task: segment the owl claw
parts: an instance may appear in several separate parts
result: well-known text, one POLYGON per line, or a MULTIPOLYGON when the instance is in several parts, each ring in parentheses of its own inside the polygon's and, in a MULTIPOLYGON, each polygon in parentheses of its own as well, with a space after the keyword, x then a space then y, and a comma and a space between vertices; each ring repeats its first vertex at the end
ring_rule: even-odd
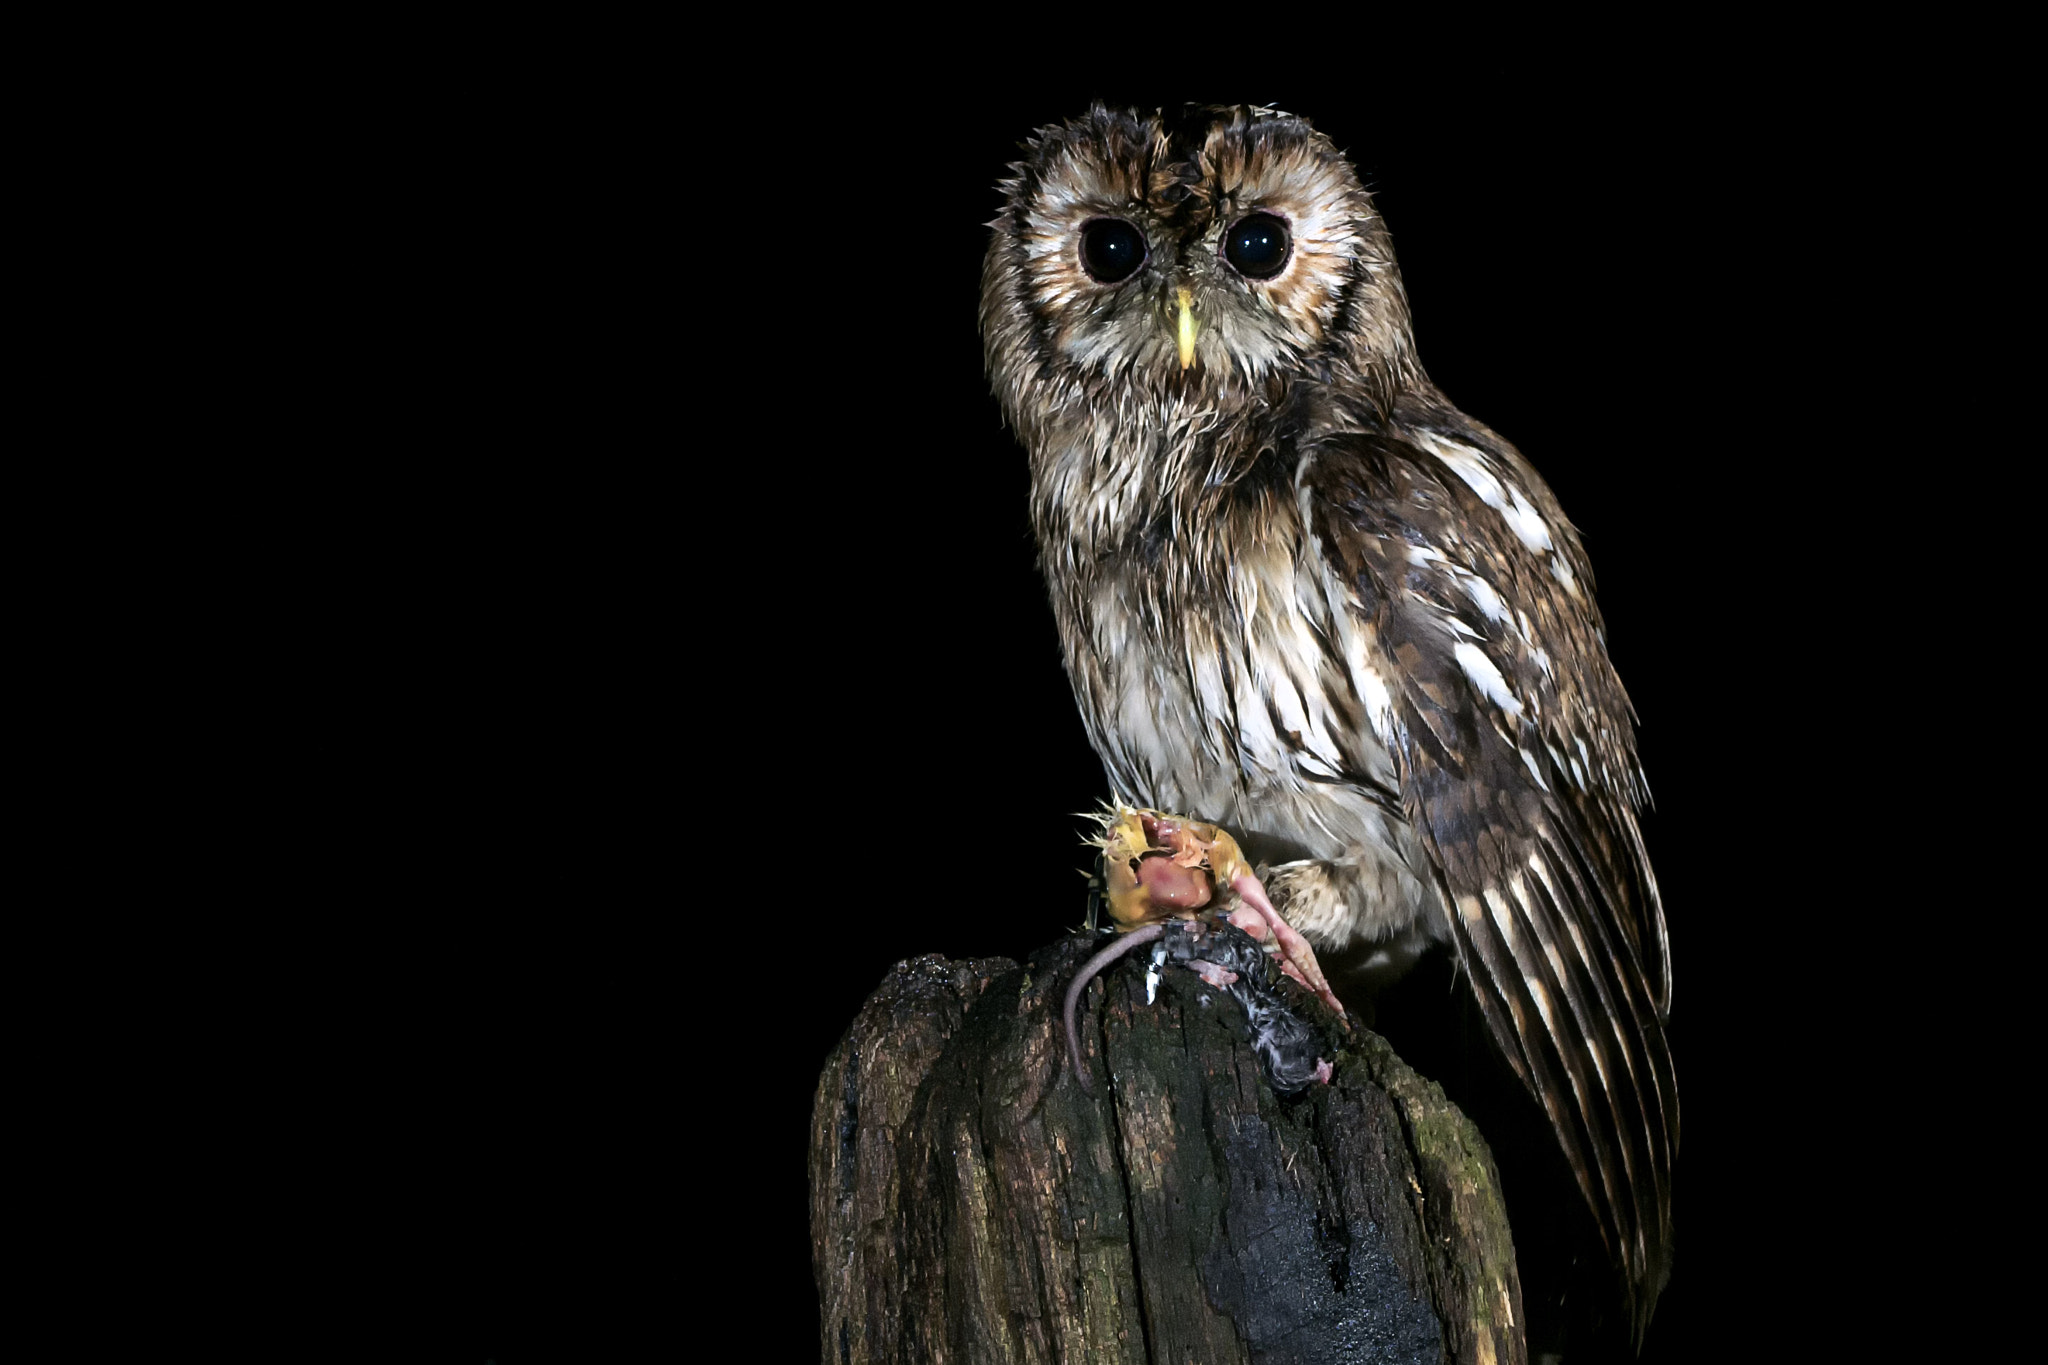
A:
POLYGON ((1331 1008, 1348 1032, 1350 1028, 1346 1011, 1329 986, 1307 940, 1284 919, 1272 905, 1257 877, 1247 869, 1232 879, 1230 884, 1244 904, 1227 916, 1231 923, 1262 943, 1270 936, 1279 950, 1279 964, 1283 972, 1313 992, 1331 1008))
POLYGON ((1153 810, 1116 806, 1102 815, 1106 893, 1111 915, 1124 931, 1171 918, 1187 918, 1209 906, 1218 880, 1229 887, 1243 904, 1229 914, 1230 921, 1260 942, 1272 941, 1282 970, 1325 1002, 1349 1030, 1347 1014, 1326 981, 1309 942, 1280 915, 1232 837, 1215 825, 1153 810))

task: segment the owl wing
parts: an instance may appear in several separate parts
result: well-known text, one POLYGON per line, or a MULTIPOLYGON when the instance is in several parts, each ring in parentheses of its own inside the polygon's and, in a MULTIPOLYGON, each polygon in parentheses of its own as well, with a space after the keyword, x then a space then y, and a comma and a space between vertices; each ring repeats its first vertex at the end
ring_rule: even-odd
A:
POLYGON ((1675 1085, 1664 1033, 1670 977, 1662 909, 1636 816, 1649 797, 1634 752, 1632 708, 1607 657, 1583 552, 1546 488, 1509 445, 1448 408, 1433 421, 1315 440, 1303 467, 1315 532, 1327 561, 1340 576, 1358 640, 1350 666, 1370 720, 1400 767, 1403 803, 1440 876, 1459 954, 1497 1043, 1541 1104, 1628 1280, 1639 1333, 1668 1274, 1670 1174, 1679 1128, 1675 1085))

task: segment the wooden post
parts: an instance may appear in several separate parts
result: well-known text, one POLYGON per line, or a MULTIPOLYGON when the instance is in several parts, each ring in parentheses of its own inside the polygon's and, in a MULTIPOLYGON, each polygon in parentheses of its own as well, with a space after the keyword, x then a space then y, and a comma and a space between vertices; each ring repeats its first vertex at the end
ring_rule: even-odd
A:
MULTIPOLYGON (((1457 1362, 1461 1365, 1524 1365, 1516 1261, 1492 1160, 1477 1131, 1443 1095, 1362 1028, 1342 1038, 1333 1083, 1285 1100, 1264 1079, 1237 1006, 1184 971, 1169 971, 1148 1006, 1141 959, 1122 962, 1089 988, 1082 1010, 1083 1049, 1097 1087, 1087 1094, 1070 1073, 1059 1009, 1067 983, 1095 944, 1077 935, 1034 954, 1029 964, 920 958, 899 964, 866 1003, 820 1077, 810 1150, 812 1229, 825 1365, 895 1362, 1200 1362, 1457 1362)), ((1304 1014, 1321 1008, 1296 992, 1304 1014)))

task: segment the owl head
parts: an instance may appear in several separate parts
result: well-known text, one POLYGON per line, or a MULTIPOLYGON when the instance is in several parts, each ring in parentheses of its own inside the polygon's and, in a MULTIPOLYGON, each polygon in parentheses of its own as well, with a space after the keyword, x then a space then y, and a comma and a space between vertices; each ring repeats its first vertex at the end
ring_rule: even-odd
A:
POLYGON ((1177 116, 1113 111, 1099 106, 1078 119, 1039 130, 1001 187, 1006 197, 985 264, 981 316, 989 373, 1008 420, 1035 447, 1035 428, 1063 413, 1109 408, 1139 419, 1159 403, 1223 412, 1278 403, 1292 382, 1307 379, 1382 404, 1416 369, 1406 303, 1387 233, 1354 169, 1329 139, 1300 118, 1262 107, 1191 107, 1177 116))

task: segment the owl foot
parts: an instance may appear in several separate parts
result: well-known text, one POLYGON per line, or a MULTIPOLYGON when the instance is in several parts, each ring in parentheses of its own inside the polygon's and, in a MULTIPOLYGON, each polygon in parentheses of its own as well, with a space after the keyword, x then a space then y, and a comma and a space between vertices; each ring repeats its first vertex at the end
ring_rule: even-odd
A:
POLYGON ((1281 970, 1320 997, 1349 1029, 1347 1014, 1326 981, 1308 941, 1281 916, 1233 838, 1215 825, 1150 810, 1118 806, 1101 814, 1106 895, 1111 915, 1126 932, 1167 918, 1188 918, 1210 904, 1217 880, 1229 887, 1241 904, 1227 915, 1229 921, 1277 954, 1281 970))

